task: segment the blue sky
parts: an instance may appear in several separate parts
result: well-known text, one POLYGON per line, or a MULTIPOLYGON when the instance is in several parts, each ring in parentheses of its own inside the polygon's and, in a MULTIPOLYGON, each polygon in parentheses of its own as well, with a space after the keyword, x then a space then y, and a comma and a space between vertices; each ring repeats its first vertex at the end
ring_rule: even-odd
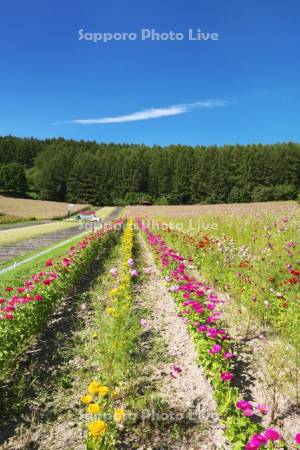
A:
POLYGON ((0 135, 32 136, 41 138, 61 136, 67 138, 95 140, 99 142, 129 142, 165 145, 175 143, 196 145, 225 144, 262 142, 300 141, 300 5, 299 0, 100 0, 0 0, 0 135), (219 41, 156 41, 139 39, 141 28, 153 28, 160 32, 175 31, 187 34, 189 29, 220 33, 219 41), (134 41, 113 41, 108 43, 79 40, 79 29, 87 32, 136 33, 139 37, 134 41))

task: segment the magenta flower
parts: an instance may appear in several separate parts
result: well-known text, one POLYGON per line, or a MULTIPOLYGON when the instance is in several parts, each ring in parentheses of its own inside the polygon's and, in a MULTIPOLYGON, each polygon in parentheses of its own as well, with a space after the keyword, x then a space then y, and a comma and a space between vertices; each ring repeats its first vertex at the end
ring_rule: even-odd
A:
POLYGON ((236 404, 237 409, 239 409, 243 411, 243 410, 250 409, 252 410, 252 406, 250 402, 243 400, 239 400, 236 404))
POLYGON ((222 372, 220 376, 221 380, 227 382, 231 381, 233 378, 233 374, 230 372, 222 372))
POLYGON ((134 277, 138 277, 139 276, 139 272, 135 269, 131 270, 131 276, 134 277))
POLYGON ((218 353, 222 350, 222 346, 219 344, 215 344, 209 351, 209 353, 213 355, 218 353))
POLYGON ((252 440, 247 443, 245 449, 248 450, 255 450, 259 449, 261 445, 260 444, 258 441, 252 439, 252 440))
POLYGON ((260 448, 263 445, 267 444, 268 440, 267 439, 264 435, 258 434, 254 434, 250 441, 248 442, 246 446, 246 450, 256 450, 260 448))
POLYGON ((297 433, 295 437, 295 442, 298 444, 300 444, 300 433, 297 433))
POLYGON ((252 439, 258 442, 262 445, 263 445, 267 444, 268 440, 263 434, 254 434, 252 439))
POLYGON ((281 435, 275 429, 271 428, 265 430, 264 435, 268 440, 272 441, 276 441, 281 439, 281 435))
POLYGON ((223 356, 225 359, 230 359, 234 357, 233 353, 229 352, 225 352, 223 356))

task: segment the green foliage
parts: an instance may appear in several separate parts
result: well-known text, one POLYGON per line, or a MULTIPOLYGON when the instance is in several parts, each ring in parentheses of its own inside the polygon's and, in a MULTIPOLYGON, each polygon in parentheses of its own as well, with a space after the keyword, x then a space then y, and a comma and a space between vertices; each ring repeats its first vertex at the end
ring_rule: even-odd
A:
POLYGON ((158 146, 151 147, 131 144, 108 144, 68 140, 60 138, 41 141, 33 139, 20 139, 9 136, 0 138, 0 164, 18 163, 26 168, 30 189, 37 190, 44 199, 57 200, 82 201, 98 205, 110 204, 115 205, 133 204, 141 202, 148 195, 154 203, 162 204, 229 203, 257 201, 294 199, 300 188, 300 145, 292 142, 270 145, 260 145, 211 147, 174 145, 163 148, 158 146))
POLYGON ((286 184, 287 185, 265 186, 258 186, 253 189, 252 196, 252 201, 257 202, 263 201, 284 200, 291 200, 296 198, 297 193, 297 189, 294 185, 290 185, 286 184))
POLYGON ((17 163, 9 163, 0 165, 0 190, 8 191, 12 191, 20 193, 25 193, 27 189, 27 183, 25 171, 23 166, 17 163))

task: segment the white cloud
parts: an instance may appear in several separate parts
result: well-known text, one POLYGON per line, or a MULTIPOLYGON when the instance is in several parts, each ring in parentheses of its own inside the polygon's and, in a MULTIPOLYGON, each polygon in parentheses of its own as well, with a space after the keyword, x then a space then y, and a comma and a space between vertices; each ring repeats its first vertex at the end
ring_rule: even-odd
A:
POLYGON ((137 121, 153 119, 170 116, 182 114, 189 112, 193 108, 212 108, 226 106, 228 103, 222 100, 208 100, 206 101, 198 102, 187 104, 182 104, 159 108, 153 108, 125 115, 116 116, 112 117, 96 118, 92 119, 76 119, 69 122, 69 123, 73 123, 86 125, 93 124, 101 124, 120 123, 137 121))

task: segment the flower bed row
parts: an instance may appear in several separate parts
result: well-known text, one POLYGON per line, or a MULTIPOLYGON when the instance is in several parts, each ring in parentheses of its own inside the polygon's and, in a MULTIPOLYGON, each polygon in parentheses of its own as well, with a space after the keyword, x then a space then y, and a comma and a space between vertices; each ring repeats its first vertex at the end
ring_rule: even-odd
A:
MULTIPOLYGON (((279 432, 273 428, 265 429, 261 426, 259 418, 268 413, 268 405, 260 404, 255 405, 242 399, 237 388, 233 386, 231 382, 234 377, 232 370, 232 361, 237 356, 233 354, 231 338, 221 325, 221 314, 218 310, 219 299, 214 289, 190 276, 188 272, 188 262, 167 245, 161 236, 154 234, 139 220, 138 225, 145 234, 162 268, 162 272, 176 300, 182 319, 186 323, 195 344, 199 360, 212 384, 219 411, 226 425, 226 435, 233 445, 234 450, 242 449, 253 450, 264 448, 272 449, 277 448, 286 449, 279 432)), ((294 439, 296 444, 300 442, 300 437, 298 434, 294 439)))
POLYGON ((87 392, 80 398, 85 408, 87 426, 86 449, 91 450, 114 449, 119 431, 122 429, 125 418, 125 406, 126 400, 122 392, 122 386, 127 379, 132 368, 131 356, 136 338, 140 331, 140 326, 134 312, 132 298, 132 287, 133 279, 139 275, 135 267, 135 262, 132 257, 134 236, 132 224, 129 220, 121 239, 120 258, 120 267, 111 267, 110 274, 115 285, 109 292, 107 300, 95 322, 99 330, 95 337, 98 341, 96 354, 92 358, 98 362, 101 371, 95 374, 94 378, 87 387, 87 392))
POLYGON ((231 296, 238 302, 245 306, 253 318, 272 327, 283 339, 300 351, 300 336, 298 330, 298 324, 300 320, 299 295, 300 278, 299 243, 292 239, 288 218, 284 220, 276 220, 268 226, 261 224, 252 225, 246 234, 242 227, 242 222, 237 221, 236 226, 240 225, 240 234, 243 238, 243 246, 238 243, 232 236, 236 237, 230 228, 225 228, 226 235, 216 231, 213 235, 200 232, 191 235, 178 231, 165 230, 162 234, 172 246, 175 241, 184 255, 192 256, 195 265, 209 282, 217 283, 220 289, 230 292, 231 296))
POLYGON ((17 287, 7 286, 2 294, 0 301, 0 370, 2 382, 5 378, 6 369, 14 365, 14 359, 26 349, 32 337, 41 331, 58 305, 65 297, 72 287, 76 285, 98 255, 115 241, 117 231, 92 233, 88 235, 79 243, 70 247, 66 255, 55 260, 51 258, 45 264, 45 270, 33 275, 17 287))

